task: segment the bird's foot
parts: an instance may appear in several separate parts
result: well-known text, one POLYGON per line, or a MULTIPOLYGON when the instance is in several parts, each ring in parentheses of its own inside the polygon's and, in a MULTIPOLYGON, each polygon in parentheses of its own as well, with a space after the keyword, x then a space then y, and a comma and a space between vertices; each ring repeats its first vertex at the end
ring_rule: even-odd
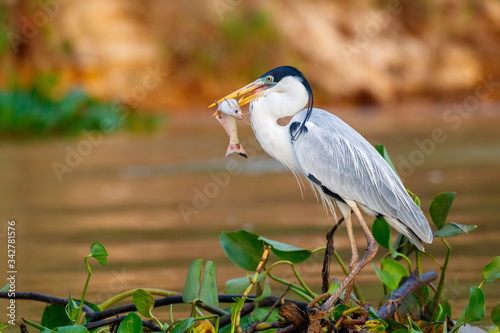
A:
POLYGON ((393 296, 392 298, 387 301, 385 305, 387 305, 390 310, 391 305, 392 306, 394 306, 394 310, 395 310, 400 306, 403 301, 403 297, 400 295, 396 295, 398 296, 393 296))

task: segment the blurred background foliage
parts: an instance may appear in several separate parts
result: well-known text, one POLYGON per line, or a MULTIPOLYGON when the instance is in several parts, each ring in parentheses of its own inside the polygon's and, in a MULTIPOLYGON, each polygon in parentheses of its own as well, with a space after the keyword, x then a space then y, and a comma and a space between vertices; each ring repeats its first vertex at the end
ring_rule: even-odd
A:
MULTIPOLYGON (((184 110, 205 107, 209 101, 238 87, 278 65, 289 64, 300 67, 314 86, 318 102, 363 105, 391 103, 424 98, 434 100, 449 100, 468 92, 480 83, 481 77, 500 77, 500 4, 497 0, 437 1, 378 0, 345 2, 320 0, 312 2, 294 1, 241 1, 219 0, 197 2, 148 0, 144 1, 123 0, 97 1, 28 0, 24 1, 12 0, 1 4, 0 48, 3 74, 0 84, 7 90, 12 81, 29 88, 41 73, 49 72, 57 75, 58 83, 53 89, 61 97, 76 86, 90 96, 111 100, 119 98, 141 83, 148 67, 161 68, 166 74, 159 86, 138 101, 141 107, 152 110, 184 110)), ((500 97, 497 91, 491 98, 500 97)))

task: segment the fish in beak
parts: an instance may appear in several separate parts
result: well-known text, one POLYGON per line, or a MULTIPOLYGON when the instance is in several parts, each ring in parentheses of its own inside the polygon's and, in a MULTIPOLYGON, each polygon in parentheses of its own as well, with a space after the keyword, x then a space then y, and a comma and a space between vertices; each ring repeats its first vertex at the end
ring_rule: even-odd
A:
POLYGON ((237 130, 236 118, 235 117, 221 112, 221 113, 215 116, 219 122, 224 128, 229 137, 230 140, 228 148, 226 152, 226 158, 236 153, 246 158, 247 158, 247 154, 241 145, 239 141, 237 130))
POLYGON ((239 120, 243 120, 244 116, 240 106, 237 100, 235 99, 229 99, 224 98, 224 101, 220 102, 219 101, 215 101, 215 102, 218 106, 218 107, 217 111, 212 115, 214 116, 219 115, 221 112, 229 116, 235 117, 235 118, 239 120))
MULTIPOLYGON (((241 88, 218 100, 217 102, 222 103, 226 99, 230 100, 231 99, 238 99, 239 105, 242 106, 247 104, 254 100, 259 98, 263 96, 266 89, 272 87, 277 83, 267 81, 263 78, 260 78, 255 81, 241 88)), ((209 106, 209 108, 218 104, 215 102, 209 106)))

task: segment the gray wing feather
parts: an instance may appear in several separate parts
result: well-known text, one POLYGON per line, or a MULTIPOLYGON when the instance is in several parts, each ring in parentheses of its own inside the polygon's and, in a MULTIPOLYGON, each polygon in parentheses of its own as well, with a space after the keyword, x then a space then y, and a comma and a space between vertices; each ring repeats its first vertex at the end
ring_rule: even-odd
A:
MULTIPOLYGON (((433 233, 424 215, 408 194, 400 179, 388 164, 369 142, 365 140, 362 136, 336 116, 320 109, 314 109, 310 118, 306 124, 307 132, 303 133, 293 144, 295 155, 304 175, 313 174, 324 186, 344 199, 349 199, 361 204, 378 213, 398 220, 425 242, 431 242, 433 238, 433 233)), ((289 122, 300 121, 304 120, 305 112, 301 111, 289 122)))

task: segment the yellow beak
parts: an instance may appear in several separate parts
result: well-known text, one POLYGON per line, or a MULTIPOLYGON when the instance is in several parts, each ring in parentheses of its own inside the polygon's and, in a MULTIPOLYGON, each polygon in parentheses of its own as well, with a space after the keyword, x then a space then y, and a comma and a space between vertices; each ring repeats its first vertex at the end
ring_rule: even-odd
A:
MULTIPOLYGON (((265 89, 269 87, 262 78, 255 81, 241 88, 218 100, 219 103, 225 100, 223 99, 228 99, 237 98, 240 106, 247 104, 256 99, 262 97, 265 89)), ((215 106, 217 102, 213 102, 208 108, 215 106)))

